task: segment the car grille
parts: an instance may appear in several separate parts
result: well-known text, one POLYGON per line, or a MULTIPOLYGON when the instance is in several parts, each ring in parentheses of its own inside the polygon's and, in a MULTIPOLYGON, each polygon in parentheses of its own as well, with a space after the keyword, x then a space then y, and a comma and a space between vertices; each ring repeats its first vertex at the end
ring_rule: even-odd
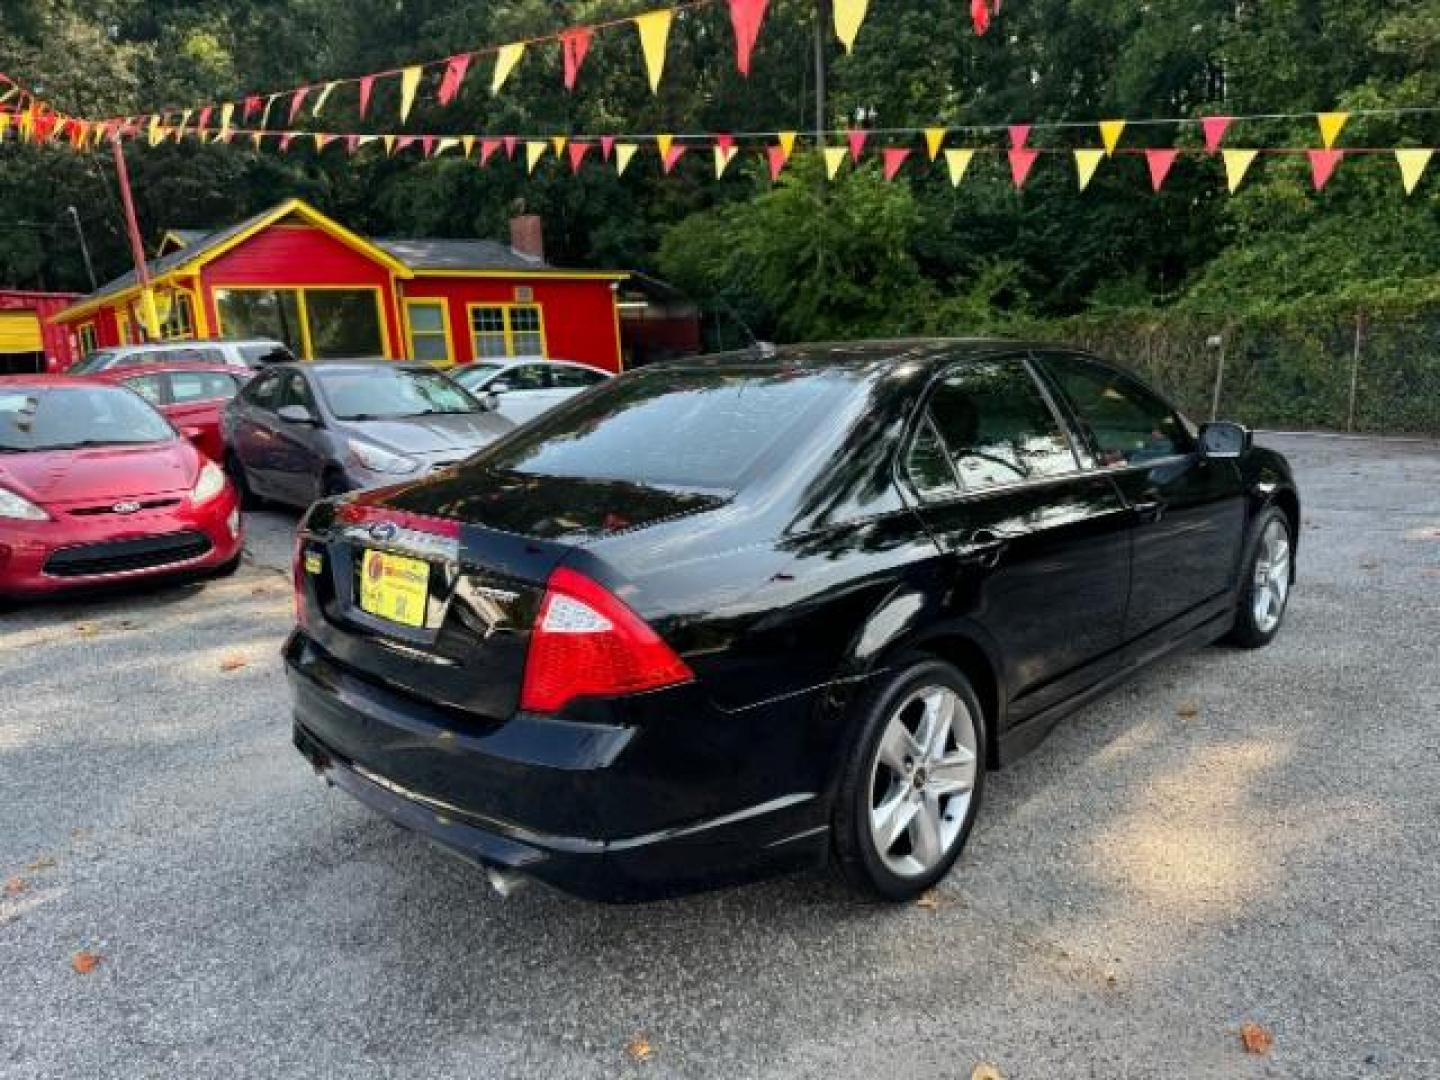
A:
POLYGON ((67 548, 55 552, 45 564, 45 574, 58 577, 82 577, 148 569, 189 561, 202 557, 211 550, 211 542, 201 533, 183 532, 174 534, 67 548))
POLYGON ((124 514, 129 514, 179 505, 180 501, 177 497, 153 500, 129 502, 123 501, 113 504, 73 509, 69 511, 71 516, 82 517, 124 514), (128 506, 125 511, 116 510, 116 506, 128 506))

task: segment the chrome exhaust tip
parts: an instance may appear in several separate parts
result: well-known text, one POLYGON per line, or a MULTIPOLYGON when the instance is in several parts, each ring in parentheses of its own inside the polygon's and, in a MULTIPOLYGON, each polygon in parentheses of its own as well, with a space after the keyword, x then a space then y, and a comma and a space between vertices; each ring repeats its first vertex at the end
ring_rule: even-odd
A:
POLYGON ((496 894, 503 899, 509 897, 526 883, 526 879, 516 872, 487 867, 486 872, 489 883, 496 894))

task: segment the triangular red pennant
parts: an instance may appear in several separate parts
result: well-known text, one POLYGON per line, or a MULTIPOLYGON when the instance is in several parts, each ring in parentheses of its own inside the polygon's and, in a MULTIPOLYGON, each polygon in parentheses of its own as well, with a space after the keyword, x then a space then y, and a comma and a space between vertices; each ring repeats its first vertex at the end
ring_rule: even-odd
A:
POLYGON ((260 110, 262 103, 261 97, 257 96, 248 96, 244 99, 243 108, 243 117, 247 122, 260 110))
POLYGON ((502 141, 506 152, 507 158, 513 160, 515 155, 518 144, 518 137, 514 136, 505 136, 502 141))
POLYGON ((574 90, 580 69, 588 53, 593 33, 590 28, 580 27, 562 33, 561 37, 564 65, 564 84, 567 90, 574 90))
POLYGON ((197 130, 203 134, 208 128, 214 107, 206 106, 201 109, 197 122, 197 130))
POLYGON ((849 131, 847 137, 852 161, 858 164, 863 153, 868 136, 868 132, 856 129, 849 131))
POLYGON ((772 145, 767 147, 767 156, 770 176, 772 183, 777 182, 789 158, 783 146, 772 145))
POLYGON ((358 151, 360 136, 355 134, 346 135, 346 146, 348 154, 352 156, 358 151))
POLYGON ((1337 149, 1313 149, 1308 151, 1312 172, 1312 178, 1315 190, 1319 192, 1327 185, 1344 156, 1344 151, 1337 149))
POLYGON ((289 122, 293 124, 311 87, 306 86, 298 89, 293 93, 289 113, 289 122))
POLYGON ((1178 151, 1174 149, 1146 149, 1145 154, 1150 174, 1153 190, 1158 193, 1161 189, 1176 159, 1178 151))
POLYGON ((1202 118, 1202 127, 1207 153, 1214 154, 1218 151, 1233 118, 1226 116, 1214 116, 1202 118))
POLYGON ((714 137, 714 145, 727 154, 735 148, 735 141, 733 136, 728 134, 716 134, 714 137))
POLYGON ((662 167, 665 174, 668 175, 672 172, 673 168, 684 155, 687 149, 685 145, 676 143, 671 146, 662 160, 662 167))
POLYGON ((989 28, 991 19, 991 12, 988 0, 971 0, 971 7, 970 12, 975 31, 979 35, 984 35, 989 28))
POLYGON ((1028 124, 1019 124, 1017 125, 1011 125, 1008 129, 1009 136, 1011 141, 1012 147, 1018 149, 1025 147, 1032 127, 1028 124))
POLYGON ((600 140, 602 159, 607 163, 610 161, 616 140, 615 136, 603 136, 600 140))
POLYGON ((441 106, 448 106, 456 97, 463 83, 472 58, 470 53, 453 56, 449 60, 438 91, 438 101, 441 106))
POLYGON ((730 0, 730 16, 736 40, 737 67, 742 75, 749 76, 751 56, 765 15, 769 0, 730 0))
POLYGON ((423 156, 429 158, 433 153, 436 143, 436 138, 432 136, 424 136, 421 140, 423 156))
POLYGON ((396 152, 402 151, 414 144, 416 140, 416 136, 402 136, 398 138, 396 145, 396 152))
POLYGON ((500 147, 502 145, 500 139, 482 139, 481 144, 481 151, 479 163, 482 167, 488 164, 489 160, 500 147))
POLYGON ((573 141, 568 144, 567 150, 572 172, 578 174, 588 153, 593 147, 593 142, 573 141))
POLYGON ((279 145, 280 151, 284 152, 288 151, 296 133, 292 132, 286 132, 281 137, 279 145))
POLYGON ((359 115, 363 119, 367 113, 376 76, 368 75, 360 79, 359 88, 359 115))
POLYGON ((328 144, 336 137, 332 134, 324 133, 317 133, 315 136, 315 141, 317 152, 323 151, 328 144))
POLYGON ((889 181, 894 179, 912 152, 906 148, 887 148, 883 150, 884 170, 885 179, 889 181))
POLYGON ((1017 190, 1023 188, 1033 166, 1039 155, 1038 151, 1017 146, 1008 151, 1009 160, 1014 183, 1017 190))

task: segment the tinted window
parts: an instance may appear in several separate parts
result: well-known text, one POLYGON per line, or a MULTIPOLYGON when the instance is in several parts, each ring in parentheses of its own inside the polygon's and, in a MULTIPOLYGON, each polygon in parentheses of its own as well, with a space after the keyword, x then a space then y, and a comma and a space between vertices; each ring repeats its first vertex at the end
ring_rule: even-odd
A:
POLYGON ((455 370, 449 373, 450 377, 472 391, 483 389, 484 384, 504 368, 500 365, 490 364, 473 364, 455 370))
POLYGON ((510 390, 541 390, 549 387, 549 372, 544 365, 528 364, 508 367, 495 381, 504 383, 510 390))
POLYGON ((855 387, 847 373, 804 373, 710 369, 667 369, 640 373, 609 383, 572 405, 528 425, 481 460, 493 468, 525 474, 616 480, 661 487, 736 490, 764 455, 797 432, 809 431, 835 414, 855 387))
POLYGON ((1192 438, 1172 409, 1157 396, 1127 375, 1080 357, 1060 355, 1042 357, 1042 363, 1074 409, 1085 433, 1096 448, 1101 465, 1109 466, 1139 463, 1190 452, 1195 448, 1192 438))
POLYGON ((596 385, 605 380, 606 376, 600 373, 589 371, 583 368, 563 367, 557 367, 551 369, 552 385, 557 388, 584 388, 596 385))
POLYGON ((275 407, 296 406, 301 407, 314 414, 315 410, 314 398, 304 375, 297 371, 291 371, 282 376, 280 383, 280 389, 275 407))
POLYGON ((118 386, 10 391, 0 389, 0 451, 12 452, 57 449, 97 445, 131 445, 169 441, 175 437, 173 430, 163 417, 137 395, 118 386))
POLYGON ((261 376, 248 386, 242 398, 260 409, 273 410, 278 407, 279 392, 284 374, 276 372, 261 376))
POLYGON ((933 497, 953 494, 958 490, 956 477, 932 422, 928 415, 922 420, 913 441, 907 458, 906 467, 911 480, 918 492, 924 496, 933 497))
POLYGON ((217 372, 198 372, 174 372, 168 376, 171 392, 171 401, 175 404, 185 404, 202 401, 225 400, 234 397, 238 389, 237 381, 229 375, 217 372))
POLYGON ((943 379, 930 398, 929 410, 964 490, 975 491, 1073 472, 1079 467, 1069 442, 1026 366, 1016 361, 972 361, 943 379))
POLYGON ((360 420, 399 419, 424 415, 466 413, 482 411, 478 401, 453 381, 436 372, 377 366, 371 368, 355 369, 316 369, 315 378, 333 413, 341 420, 360 420))

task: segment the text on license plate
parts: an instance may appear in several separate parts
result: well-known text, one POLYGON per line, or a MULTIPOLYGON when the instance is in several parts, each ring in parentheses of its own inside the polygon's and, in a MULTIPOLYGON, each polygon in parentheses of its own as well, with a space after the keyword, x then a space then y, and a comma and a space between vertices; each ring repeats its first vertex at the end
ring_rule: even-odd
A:
POLYGON ((367 613, 411 627, 421 627, 425 624, 430 566, 424 561, 367 549, 361 567, 360 606, 367 613))

